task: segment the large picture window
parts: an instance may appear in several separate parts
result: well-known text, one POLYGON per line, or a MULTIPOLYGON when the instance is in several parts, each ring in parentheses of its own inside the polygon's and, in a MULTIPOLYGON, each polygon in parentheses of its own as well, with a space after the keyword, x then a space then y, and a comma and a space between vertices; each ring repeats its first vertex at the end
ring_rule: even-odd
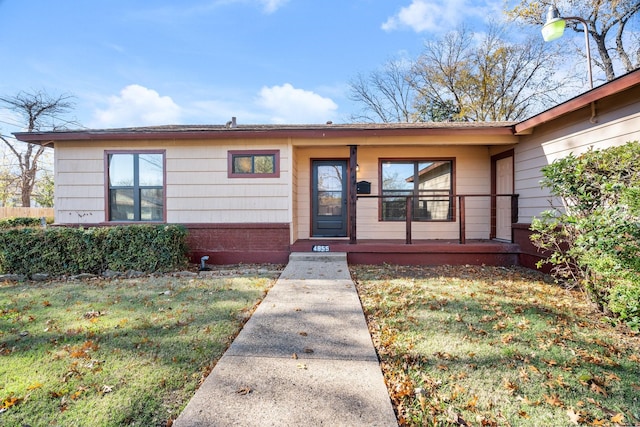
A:
POLYGON ((406 196, 413 196, 413 206, 412 219, 418 221, 453 221, 453 160, 429 159, 422 160, 382 160, 380 164, 382 189, 381 208, 381 220, 386 221, 397 221, 406 220, 406 196))
POLYGON ((262 178, 266 177, 275 178, 279 177, 279 150, 254 150, 252 151, 228 151, 228 176, 231 178, 262 178))
POLYGON ((108 207, 109 221, 164 221, 164 152, 108 152, 107 156, 108 172, 108 207))

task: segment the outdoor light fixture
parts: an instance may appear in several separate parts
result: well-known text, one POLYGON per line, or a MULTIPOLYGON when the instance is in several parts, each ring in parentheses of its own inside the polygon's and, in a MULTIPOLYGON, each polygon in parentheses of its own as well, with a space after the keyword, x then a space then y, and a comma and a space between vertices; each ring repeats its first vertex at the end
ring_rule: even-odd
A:
POLYGON ((584 26, 584 30, 586 46, 586 51, 590 88, 593 89, 593 84, 591 60, 590 52, 589 35, 587 24, 585 20, 579 17, 561 17, 559 11, 554 5, 550 5, 547 14, 546 22, 541 31, 544 39, 547 42, 555 40, 562 37, 566 24, 565 20, 572 20, 579 21, 584 26))

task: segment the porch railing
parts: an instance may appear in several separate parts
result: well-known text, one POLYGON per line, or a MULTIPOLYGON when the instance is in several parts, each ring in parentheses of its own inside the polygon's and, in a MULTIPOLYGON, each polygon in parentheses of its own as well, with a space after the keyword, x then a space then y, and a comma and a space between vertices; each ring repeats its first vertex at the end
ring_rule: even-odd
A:
MULTIPOLYGON (((411 195, 407 196, 389 195, 358 195, 357 198, 372 198, 376 199, 391 198, 396 199, 404 197, 406 202, 405 239, 405 244, 412 244, 412 229, 414 206, 414 198, 425 199, 431 199, 440 201, 444 198, 448 198, 450 201, 457 199, 457 204, 459 224, 459 244, 466 244, 466 200, 470 198, 490 198, 491 202, 489 208, 490 212, 489 217, 492 222, 492 229, 491 234, 494 234, 493 223, 496 217, 496 203, 497 199, 506 197, 510 198, 511 223, 518 223, 518 194, 465 194, 448 196, 436 195, 411 195)), ((351 235, 351 242, 356 244, 356 236, 351 235)))

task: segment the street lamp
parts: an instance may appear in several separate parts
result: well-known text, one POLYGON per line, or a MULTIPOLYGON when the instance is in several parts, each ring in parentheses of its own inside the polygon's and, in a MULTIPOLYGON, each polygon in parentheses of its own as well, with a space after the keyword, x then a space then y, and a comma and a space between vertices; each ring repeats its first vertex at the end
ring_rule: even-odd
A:
POLYGON ((588 75, 591 89, 593 89, 593 83, 589 38, 587 23, 585 20, 579 17, 561 17, 559 11, 554 5, 550 5, 547 14, 547 20, 541 31, 544 39, 547 42, 555 40, 562 37, 566 25, 565 20, 572 20, 579 21, 584 26, 584 30, 586 46, 586 52, 588 67, 588 75))

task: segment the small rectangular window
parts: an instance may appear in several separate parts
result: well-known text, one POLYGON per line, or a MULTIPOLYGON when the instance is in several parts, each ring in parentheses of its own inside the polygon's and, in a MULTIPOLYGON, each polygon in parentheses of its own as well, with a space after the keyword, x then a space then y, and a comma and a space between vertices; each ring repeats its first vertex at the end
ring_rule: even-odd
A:
POLYGON ((382 160, 380 171, 383 197, 380 203, 380 218, 384 221, 406 221, 407 197, 411 195, 413 202, 413 221, 453 221, 453 160, 423 159, 421 160, 382 160))
POLYGON ((228 151, 228 176, 231 178, 237 178, 241 177, 250 178, 279 177, 279 150, 256 150, 254 151, 228 151))

